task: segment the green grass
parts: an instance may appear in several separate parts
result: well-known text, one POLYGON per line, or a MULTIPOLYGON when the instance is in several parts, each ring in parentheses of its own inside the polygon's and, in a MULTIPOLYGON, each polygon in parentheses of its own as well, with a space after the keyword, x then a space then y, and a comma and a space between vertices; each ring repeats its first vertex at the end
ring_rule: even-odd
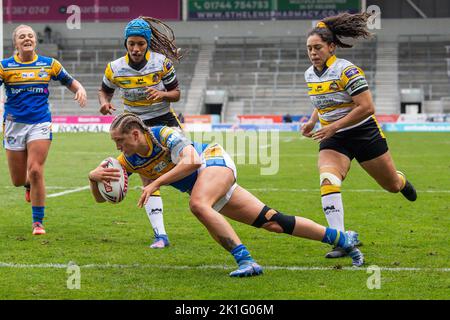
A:
MULTIPOLYGON (((148 249, 152 237, 150 225, 144 210, 136 207, 140 190, 131 189, 124 202, 117 205, 95 203, 87 190, 48 199, 45 224, 48 234, 41 237, 31 236, 31 208, 23 199, 23 189, 11 188, 4 150, 0 153, 0 263, 17 266, 0 265, 0 299, 291 299, 449 299, 450 273, 441 270, 449 267, 450 193, 449 181, 450 165, 450 133, 387 133, 388 141, 397 167, 406 173, 418 190, 419 198, 415 203, 408 202, 400 195, 385 192, 354 162, 343 188, 346 227, 360 232, 367 264, 394 269, 381 271, 381 290, 369 290, 366 285, 369 276, 364 269, 354 271, 343 268, 351 265, 350 259, 329 260, 323 258, 329 247, 324 244, 272 233, 231 221, 240 237, 260 264, 267 267, 263 276, 243 279, 228 278, 228 274, 234 267, 233 258, 210 238, 206 230, 188 210, 188 196, 168 187, 162 189, 166 225, 172 246, 164 250, 148 249), (68 265, 69 261, 81 266, 81 290, 68 290, 66 283, 68 276, 65 267, 44 267, 47 263, 68 265), (328 269, 304 270, 273 269, 273 266, 292 267, 319 267, 328 269), (398 268, 422 268, 416 271, 406 271, 398 268), (201 265, 217 267, 200 270, 201 265)), ((305 216, 323 224, 327 224, 321 208, 316 165, 317 159, 317 144, 294 133, 281 133, 278 175, 260 176, 260 165, 238 165, 238 182, 270 206, 286 213, 305 216)), ((47 189, 50 194, 87 185, 87 173, 104 158, 117 153, 107 134, 56 134, 46 166, 46 185, 65 189, 47 189)), ((131 186, 140 186, 140 179, 134 175, 130 180, 131 186)))

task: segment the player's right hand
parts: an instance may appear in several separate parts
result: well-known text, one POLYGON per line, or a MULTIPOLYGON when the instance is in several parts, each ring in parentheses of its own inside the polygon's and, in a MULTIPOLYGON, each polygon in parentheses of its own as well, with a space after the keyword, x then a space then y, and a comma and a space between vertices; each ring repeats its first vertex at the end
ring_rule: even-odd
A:
POLYGON ((115 168, 105 168, 103 164, 92 170, 89 174, 89 178, 91 181, 102 182, 104 183, 108 181, 119 181, 120 179, 120 170, 115 168))
POLYGON ((106 103, 102 105, 99 111, 104 115, 110 115, 114 114, 111 112, 116 110, 116 108, 110 103, 106 103))
POLYGON ((301 133, 303 136, 311 138, 313 134, 312 131, 314 129, 315 125, 316 124, 309 121, 305 123, 304 123, 301 128, 301 133))

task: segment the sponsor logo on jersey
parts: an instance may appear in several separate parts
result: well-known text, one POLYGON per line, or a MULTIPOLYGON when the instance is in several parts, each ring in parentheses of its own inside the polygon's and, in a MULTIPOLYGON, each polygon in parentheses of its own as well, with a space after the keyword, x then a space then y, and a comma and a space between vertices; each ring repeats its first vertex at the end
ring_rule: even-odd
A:
POLYGON ((335 77, 339 78, 338 74, 334 71, 330 71, 329 73, 329 77, 334 78, 335 77))
POLYGON ((153 74, 152 79, 153 82, 156 83, 159 81, 159 77, 158 74, 153 74))
POLYGON ((172 66, 172 64, 169 60, 166 64, 166 69, 169 70, 172 66))
POLYGON ((359 88, 367 85, 367 83, 365 79, 359 79, 357 80, 351 85, 350 90, 353 91, 357 90, 359 88))
POLYGON ((318 92, 320 92, 324 90, 322 86, 323 85, 319 85, 317 86, 315 91, 318 92))
POLYGON ((354 68, 351 68, 346 71, 345 72, 345 76, 346 74, 347 78, 350 78, 355 75, 359 73, 358 69, 356 67, 352 67, 354 68))
POLYGON ((159 162, 157 165, 154 166, 153 170, 154 172, 158 172, 158 173, 162 171, 166 168, 168 164, 164 161, 159 162))
POLYGON ((19 94, 25 91, 35 93, 47 93, 46 89, 42 88, 29 87, 27 88, 18 88, 20 89, 11 88, 11 93, 14 94, 19 94))
POLYGON ((6 66, 11 67, 19 67, 20 65, 16 63, 8 63, 8 65, 6 66))
POLYGON ((37 61, 36 66, 47 66, 47 63, 45 62, 38 62, 37 61))
POLYGON ((144 79, 143 78, 139 78, 136 82, 137 85, 145 84, 146 83, 144 79))
POLYGON ((131 84, 131 80, 126 80, 122 81, 119 81, 120 84, 124 85, 131 84))
POLYGON ((41 68, 39 74, 38 72, 38 77, 40 78, 44 78, 48 77, 49 74, 46 72, 44 68, 41 68))
POLYGON ((33 78, 35 77, 35 73, 33 72, 25 72, 23 73, 22 74, 22 78, 26 79, 29 78, 33 78))
POLYGON ((180 142, 181 142, 181 140, 177 135, 173 134, 171 134, 174 131, 168 133, 170 134, 168 137, 166 141, 166 145, 170 148, 172 148, 180 142))
POLYGON ((329 85, 330 90, 338 90, 339 88, 339 86, 336 81, 333 81, 330 85, 330 87, 329 85))

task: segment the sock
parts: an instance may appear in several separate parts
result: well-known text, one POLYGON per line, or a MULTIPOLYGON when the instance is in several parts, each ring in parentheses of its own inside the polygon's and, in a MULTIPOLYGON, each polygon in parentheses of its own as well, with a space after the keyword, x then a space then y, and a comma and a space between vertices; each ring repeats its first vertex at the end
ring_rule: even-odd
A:
POLYGON ((253 262, 254 261, 250 254, 250 253, 245 246, 246 245, 240 244, 230 251, 236 261, 238 265, 249 262, 253 262))
POLYGON ((42 223, 44 218, 44 213, 45 207, 32 206, 32 215, 33 223, 37 222, 42 223))
POLYGON ((402 190, 405 188, 406 184, 406 180, 405 176, 397 171, 397 175, 399 176, 402 181, 402 187, 399 189, 402 190))
POLYGON ((336 229, 340 231, 345 231, 344 226, 344 213, 342 199, 339 186, 331 185, 324 185, 320 187, 322 198, 321 196, 322 207, 326 217, 328 223, 331 228, 336 229))
POLYGON ((322 240, 323 243, 326 243, 331 245, 338 246, 342 247, 345 244, 346 236, 344 232, 334 229, 330 228, 326 228, 326 231, 323 239, 322 240))
POLYGON ((154 196, 150 196, 146 205, 145 204, 145 209, 148 217, 153 229, 155 237, 159 235, 166 235, 163 218, 163 205, 162 200, 160 196, 154 196))

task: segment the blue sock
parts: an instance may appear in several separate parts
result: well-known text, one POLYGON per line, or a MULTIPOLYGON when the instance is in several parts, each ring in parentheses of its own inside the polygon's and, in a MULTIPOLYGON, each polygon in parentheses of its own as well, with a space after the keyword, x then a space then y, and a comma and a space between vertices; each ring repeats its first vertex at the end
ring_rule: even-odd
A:
POLYGON ((346 236, 344 232, 336 230, 337 229, 328 228, 327 226, 326 231, 324 237, 321 242, 341 247, 345 244, 346 236))
POLYGON ((250 254, 245 245, 241 244, 237 246, 232 250, 231 249, 231 253, 238 264, 239 265, 246 262, 253 261, 253 259, 250 254))
POLYGON ((37 222, 42 223, 44 218, 44 213, 45 207, 32 206, 32 213, 33 223, 37 222))

